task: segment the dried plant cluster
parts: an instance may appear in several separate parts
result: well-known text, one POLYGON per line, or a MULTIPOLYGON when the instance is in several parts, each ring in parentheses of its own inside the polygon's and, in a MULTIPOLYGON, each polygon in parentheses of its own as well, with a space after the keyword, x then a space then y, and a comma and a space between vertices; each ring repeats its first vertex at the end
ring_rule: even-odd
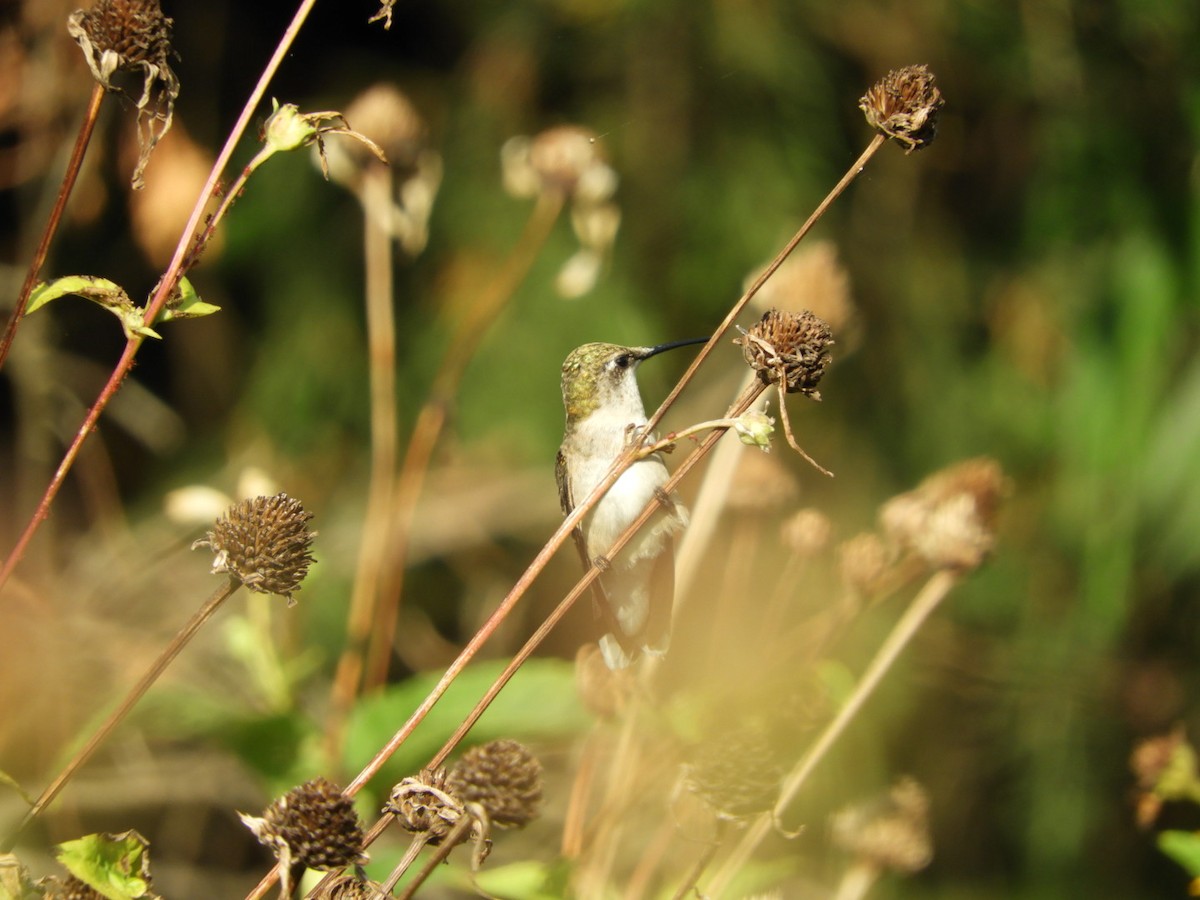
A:
MULTIPOLYGON (((827 513, 803 504, 803 483, 771 449, 774 419, 762 409, 762 393, 773 387, 788 444, 804 456, 788 418, 789 395, 815 400, 833 362, 834 333, 854 332, 848 279, 829 243, 788 256, 884 141, 877 136, 792 241, 751 282, 662 410, 618 432, 622 451, 591 500, 575 498, 561 527, 419 706, 345 788, 315 776, 242 821, 278 862, 248 897, 263 897, 278 879, 285 897, 297 891, 308 868, 329 873, 308 896, 330 898, 412 896, 458 846, 471 849, 469 879, 479 877, 497 831, 538 826, 562 841, 540 861, 566 896, 647 896, 651 888, 719 896, 772 829, 783 834, 798 792, 921 624, 954 584, 984 563, 995 548, 995 515, 1008 484, 997 462, 980 458, 949 467, 883 505, 876 531, 846 537, 827 513), (711 466, 686 540, 694 543, 674 615, 683 637, 673 649, 614 672, 590 644, 575 659, 580 700, 597 720, 570 753, 556 752, 552 783, 529 746, 507 737, 472 747, 446 763, 514 673, 660 504, 670 507, 675 486, 732 429, 730 468, 711 466), (702 432, 689 453, 604 557, 582 556, 587 575, 537 629, 424 768, 394 784, 366 831, 353 803, 495 633, 560 546, 629 467, 702 432), (740 336, 745 383, 723 414, 656 443, 652 435, 664 411, 752 303, 760 318, 740 336), (917 584, 891 634, 845 698, 832 695, 819 671, 861 619, 917 584)), ((291 29, 217 158, 163 276, 141 307, 118 285, 90 276, 39 282, 45 254, 39 250, 0 350, 2 366, 22 315, 68 293, 99 302, 120 318, 127 346, 0 575, 3 587, 49 510, 78 452, 160 323, 218 313, 184 276, 213 246, 213 234, 261 167, 278 154, 309 147, 325 176, 351 191, 363 208, 371 403, 370 495, 364 503, 361 549, 346 617, 346 639, 321 723, 322 763, 331 772, 342 766, 347 724, 363 694, 385 687, 418 495, 466 368, 483 338, 547 247, 554 223, 567 218, 579 246, 558 270, 555 288, 568 299, 590 292, 604 272, 620 227, 617 171, 597 133, 580 125, 558 125, 499 147, 504 190, 534 206, 509 263, 440 324, 452 335, 403 456, 399 453, 392 247, 411 260, 426 248, 443 165, 416 104, 392 85, 375 86, 342 111, 303 112, 296 104, 273 101, 256 156, 226 184, 228 162, 296 30, 291 29)), ((239 588, 293 599, 314 564, 312 513, 285 493, 262 493, 232 504, 194 545, 213 551, 212 573, 228 576, 31 808, 11 841, 52 802, 220 605, 239 588)), ((98 87, 43 245, 49 245, 78 172, 103 92, 121 90, 121 72, 141 81, 135 99, 142 149, 132 180, 140 189, 152 149, 170 127, 180 83, 170 64, 172 23, 155 0, 101 0, 68 20, 98 87)), ((848 809, 832 819, 833 843, 846 852, 848 872, 912 874, 933 858, 928 824, 937 802, 913 781, 901 779, 881 801, 848 809)), ((11 897, 152 897, 146 841, 129 831, 60 844, 60 858, 71 874, 33 883, 13 856, 11 897)), ((927 67, 913 66, 890 73, 866 93, 860 104, 871 127, 909 152, 929 146, 944 101, 927 67)), ((266 628, 256 635, 259 667, 276 649, 266 628)), ((1163 777, 1142 775, 1147 793, 1167 791, 1163 777)), ((392 4, 384 1, 374 19, 391 25, 392 4)), ((633 356, 617 354, 613 365, 634 366, 633 356)), ((312 6, 298 8, 297 30, 312 6)))

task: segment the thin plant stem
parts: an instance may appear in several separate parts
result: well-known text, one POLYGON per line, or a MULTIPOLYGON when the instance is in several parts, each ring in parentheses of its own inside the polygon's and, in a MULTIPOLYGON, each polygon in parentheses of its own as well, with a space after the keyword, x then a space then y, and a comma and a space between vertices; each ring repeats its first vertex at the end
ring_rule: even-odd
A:
POLYGON ((833 900, 863 900, 868 894, 872 886, 878 881, 880 874, 879 868, 862 860, 855 860, 847 867, 837 888, 833 900))
MULTIPOLYGON (((193 235, 209 201, 216 194, 218 182, 274 75, 317 0, 301 0, 297 10, 249 97, 215 162, 176 247, 174 255, 148 304, 143 320, 147 326, 153 323, 178 284, 193 235)), ((99 418, 128 375, 144 338, 136 334, 129 338, 119 360, 65 453, 30 520, 0 570, 0 589, 5 584, 21 559, 38 528, 48 515, 52 504, 81 450, 83 443, 94 430, 99 418)))
POLYGON ((16 303, 11 313, 3 335, 0 339, 0 370, 6 361, 18 327, 27 307, 31 293, 37 282, 72 191, 82 167, 83 160, 99 117, 99 113, 106 90, 100 83, 95 82, 85 113, 54 204, 30 263, 16 303))
MULTIPOLYGON (((446 860, 456 845, 465 837, 467 832, 474 824, 472 817, 468 814, 464 814, 446 835, 422 868, 408 885, 400 896, 398 900, 410 900, 438 866, 446 860)), ((393 873, 398 880, 399 874, 393 873)))
POLYGON ((371 466, 354 583, 347 620, 346 645, 338 661, 332 689, 331 708, 326 731, 326 754, 330 765, 335 765, 340 753, 345 723, 362 679, 364 659, 378 601, 380 576, 391 549, 390 531, 397 452, 396 339, 393 300, 392 236, 383 226, 390 203, 394 177, 389 167, 372 165, 365 171, 361 193, 364 227, 364 257, 370 393, 371 439, 371 466))
POLYGON ((420 833, 413 836, 409 846, 404 855, 391 872, 388 877, 380 886, 380 894, 384 897, 390 896, 399 880, 417 858, 424 847, 428 844, 429 838, 428 833, 420 833))
POLYGON ((932 575, 896 623, 879 648, 856 685, 853 693, 783 782, 774 809, 761 815, 747 831, 709 885, 707 893, 714 898, 719 897, 773 827, 778 826, 786 809, 814 770, 841 736, 885 677, 901 653, 959 580, 959 574, 950 570, 940 570, 932 575))
POLYGON ((44 790, 24 816, 13 834, 5 843, 5 849, 9 849, 21 831, 51 803, 70 779, 91 757, 98 748, 125 718, 170 664, 190 641, 199 629, 240 586, 240 581, 229 577, 205 602, 168 644, 141 678, 80 750, 76 753, 59 774, 44 790))
POLYGON ((385 683, 391 658, 403 589, 405 570, 417 506, 434 448, 441 435, 453 397, 457 394, 468 364, 474 357, 482 341, 527 275, 544 247, 566 199, 560 190, 540 193, 516 244, 496 278, 481 292, 454 329, 449 346, 432 383, 431 393, 419 413, 398 478, 393 507, 396 512, 394 529, 390 539, 391 554, 397 563, 391 581, 381 599, 378 611, 372 616, 364 688, 369 690, 385 683))
POLYGON ((717 833, 712 841, 705 849, 673 895, 673 900, 683 900, 694 889, 720 847, 723 839, 726 824, 724 820, 717 819, 717 833))

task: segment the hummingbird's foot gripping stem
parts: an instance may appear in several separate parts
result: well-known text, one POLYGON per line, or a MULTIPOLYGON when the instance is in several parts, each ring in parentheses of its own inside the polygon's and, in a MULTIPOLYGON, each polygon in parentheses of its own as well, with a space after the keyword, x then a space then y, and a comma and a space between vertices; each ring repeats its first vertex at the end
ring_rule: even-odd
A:
POLYGON ((592 564, 601 572, 607 571, 611 566, 611 561, 607 556, 599 555, 592 560, 592 564))
POLYGON ((654 487, 654 494, 655 498, 661 507, 670 515, 675 515, 677 511, 675 502, 667 492, 660 486, 654 487))

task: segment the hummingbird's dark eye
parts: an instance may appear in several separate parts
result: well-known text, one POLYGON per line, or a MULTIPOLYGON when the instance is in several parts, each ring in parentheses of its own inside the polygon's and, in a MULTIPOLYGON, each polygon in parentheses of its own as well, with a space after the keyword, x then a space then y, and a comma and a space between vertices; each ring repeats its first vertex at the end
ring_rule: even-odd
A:
POLYGON ((633 360, 632 354, 622 354, 617 356, 614 361, 616 366, 621 369, 628 368, 633 360))

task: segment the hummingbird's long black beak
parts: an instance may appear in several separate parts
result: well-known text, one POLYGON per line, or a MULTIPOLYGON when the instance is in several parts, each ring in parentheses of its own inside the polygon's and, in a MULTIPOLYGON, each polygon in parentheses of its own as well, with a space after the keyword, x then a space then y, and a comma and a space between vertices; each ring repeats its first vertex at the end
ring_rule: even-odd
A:
POLYGON ((681 347, 705 343, 711 338, 704 337, 682 340, 660 344, 652 347, 644 348, 639 348, 638 357, 640 360, 644 360, 660 353, 681 347))

